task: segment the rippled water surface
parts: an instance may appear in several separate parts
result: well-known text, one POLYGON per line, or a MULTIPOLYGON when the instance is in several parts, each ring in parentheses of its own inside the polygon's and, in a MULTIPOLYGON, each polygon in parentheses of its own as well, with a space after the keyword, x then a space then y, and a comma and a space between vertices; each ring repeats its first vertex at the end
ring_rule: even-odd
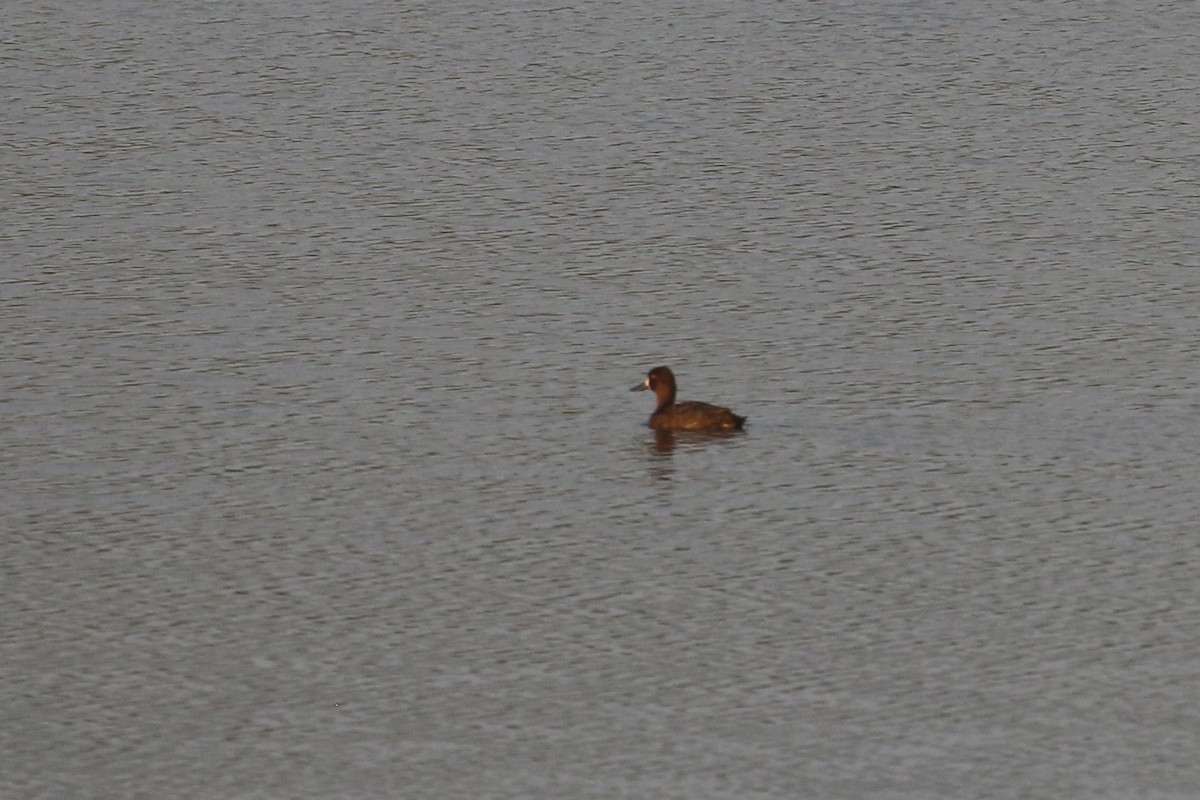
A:
POLYGON ((0 717, 0 794, 7 798, 1193 798, 1200 783, 1200 590, 1197 585, 1200 452, 1199 9, 1192 3, 583 3, 127 3, 10 4, 3 35, 0 235, 3 365, 0 492, 0 717), (727 404, 751 419, 741 436, 658 439, 644 426, 651 399, 627 390, 659 363, 676 368, 683 397, 727 404))

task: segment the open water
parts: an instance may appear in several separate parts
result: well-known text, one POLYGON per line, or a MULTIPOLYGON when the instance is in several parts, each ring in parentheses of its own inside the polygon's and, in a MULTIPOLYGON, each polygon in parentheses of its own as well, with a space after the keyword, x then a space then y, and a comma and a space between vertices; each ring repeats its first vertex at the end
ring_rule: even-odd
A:
POLYGON ((1200 135, 1200 6, 1186 2, 586 2, 15 2, 0 33, 0 460, 0 796, 22 800, 93 798, 695 798, 764 799, 1196 798, 1200 791, 1200 135), (650 398, 626 391, 659 363, 675 368, 683 397, 727 404, 751 419, 742 436, 659 440, 645 427, 650 398))

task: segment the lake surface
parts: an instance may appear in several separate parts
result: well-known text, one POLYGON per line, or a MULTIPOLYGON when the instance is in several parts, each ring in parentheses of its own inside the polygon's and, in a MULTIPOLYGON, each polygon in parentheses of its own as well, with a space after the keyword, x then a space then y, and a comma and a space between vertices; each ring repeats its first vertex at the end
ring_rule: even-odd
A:
POLYGON ((1200 709, 1200 347, 1200 7, 1192 3, 764 2, 159 3, 107 0, 80 4, 9 3, 2 41, 0 455, 0 795, 6 798, 948 798, 1189 798, 1200 785, 1200 709), (751 419, 741 436, 656 438, 645 426, 651 399, 627 390, 659 363, 675 368, 683 397, 727 404, 751 419))

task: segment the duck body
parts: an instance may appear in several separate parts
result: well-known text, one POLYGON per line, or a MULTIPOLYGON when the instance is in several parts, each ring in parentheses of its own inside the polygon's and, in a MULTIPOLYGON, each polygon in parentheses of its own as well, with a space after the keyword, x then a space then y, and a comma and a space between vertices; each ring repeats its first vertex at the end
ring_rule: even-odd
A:
POLYGON ((647 423, 650 428, 661 431, 729 432, 742 429, 746 418, 735 414, 728 408, 707 403, 694 401, 676 402, 676 384, 674 375, 667 366, 653 368, 643 382, 633 387, 630 391, 653 390, 657 399, 657 407, 647 423))
POLYGON ((684 431, 713 431, 728 432, 742 429, 746 418, 735 414, 728 408, 697 401, 684 401, 656 411, 649 418, 648 427, 657 430, 684 431))

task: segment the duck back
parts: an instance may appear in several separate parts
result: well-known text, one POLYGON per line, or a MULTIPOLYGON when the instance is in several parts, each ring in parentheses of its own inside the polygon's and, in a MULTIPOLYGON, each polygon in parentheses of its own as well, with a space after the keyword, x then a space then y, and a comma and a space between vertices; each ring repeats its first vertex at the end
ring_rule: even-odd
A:
POLYGON ((655 412, 649 420, 649 427, 658 430, 703 431, 728 431, 741 430, 746 418, 735 414, 728 408, 695 401, 686 401, 669 405, 655 412))

